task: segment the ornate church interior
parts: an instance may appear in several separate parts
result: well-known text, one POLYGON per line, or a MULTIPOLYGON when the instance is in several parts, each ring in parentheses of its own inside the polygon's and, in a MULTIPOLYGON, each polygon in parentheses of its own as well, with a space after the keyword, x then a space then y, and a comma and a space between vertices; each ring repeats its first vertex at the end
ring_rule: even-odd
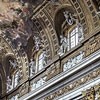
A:
POLYGON ((0 100, 100 100, 100 0, 0 0, 0 100))

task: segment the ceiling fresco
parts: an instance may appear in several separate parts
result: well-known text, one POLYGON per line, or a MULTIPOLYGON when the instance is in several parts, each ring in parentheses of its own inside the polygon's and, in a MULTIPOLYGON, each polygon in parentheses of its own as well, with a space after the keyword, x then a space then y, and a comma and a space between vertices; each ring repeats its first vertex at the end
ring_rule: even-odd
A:
POLYGON ((26 45, 25 43, 27 43, 23 40, 27 40, 30 36, 32 33, 32 23, 30 19, 30 15, 32 14, 32 10, 30 9, 32 9, 30 3, 26 2, 16 2, 18 1, 14 2, 8 1, 9 2, 5 1, 1 1, 3 2, 0 2, 0 8, 1 6, 0 10, 1 8, 0 13, 0 29, 4 32, 6 36, 8 36, 9 39, 13 42, 15 46, 21 45, 23 45, 21 44, 26 45))

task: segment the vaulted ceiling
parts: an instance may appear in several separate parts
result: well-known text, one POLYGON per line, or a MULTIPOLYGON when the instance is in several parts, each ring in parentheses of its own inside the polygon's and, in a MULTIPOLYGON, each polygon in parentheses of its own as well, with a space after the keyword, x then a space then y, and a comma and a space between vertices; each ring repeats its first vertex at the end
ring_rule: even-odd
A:
POLYGON ((0 86, 2 86, 2 92, 3 94, 6 88, 6 86, 2 83, 6 83, 6 76, 10 73, 7 73, 7 68, 9 71, 9 62, 7 62, 7 58, 8 59, 16 58, 18 62, 19 67, 22 73, 22 80, 27 79, 28 77, 28 64, 29 60, 33 57, 35 53, 33 52, 34 46, 34 41, 33 37, 35 36, 39 36, 43 43, 44 43, 48 58, 48 61, 52 60, 52 59, 56 54, 57 56, 57 51, 59 47, 59 34, 60 36, 62 30, 61 27, 61 26, 65 19, 62 13, 64 10, 68 10, 77 15, 77 17, 84 28, 85 38, 92 32, 100 30, 99 29, 100 22, 99 17, 96 13, 98 10, 96 6, 99 6, 94 4, 93 0, 58 0, 59 2, 53 2, 57 0, 28 0, 21 2, 17 2, 21 0, 16 0, 16 2, 15 2, 10 2, 15 0, 3 0, 1 1, 0 2, 0 86), (23 76, 26 76, 24 79, 23 76), (20 40, 21 44, 19 42, 20 40), (25 16, 23 15, 26 14, 25 16), (17 12, 17 16, 16 14, 17 12))

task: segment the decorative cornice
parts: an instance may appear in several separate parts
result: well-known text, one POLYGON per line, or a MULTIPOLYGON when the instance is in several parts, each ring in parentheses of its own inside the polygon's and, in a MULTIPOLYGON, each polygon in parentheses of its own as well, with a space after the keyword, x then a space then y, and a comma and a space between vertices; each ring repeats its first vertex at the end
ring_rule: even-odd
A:
POLYGON ((95 79, 95 78, 100 76, 100 68, 99 68, 94 71, 86 75, 80 79, 78 79, 70 84, 65 86, 61 89, 44 98, 44 100, 53 100, 54 98, 58 98, 57 97, 69 92, 74 89, 90 81, 91 80, 95 79))
MULTIPOLYGON (((100 59, 100 51, 98 51, 96 52, 90 56, 86 59, 84 59, 81 63, 76 66, 78 67, 76 67, 72 70, 69 72, 64 72, 59 74, 53 78, 47 81, 44 85, 37 89, 25 95, 18 99, 20 100, 24 99, 22 100, 28 100, 28 99, 33 97, 34 96, 38 94, 49 87, 55 84, 65 78, 69 76, 70 75, 71 75, 77 71, 85 67, 93 62, 93 61, 98 59, 99 57, 100 59)), ((74 87, 72 83, 71 85, 66 88, 69 88, 65 91, 69 91, 72 90, 75 86, 75 85, 78 86, 79 86, 79 83, 77 82, 81 81, 80 84, 82 84, 90 80, 91 79, 95 78, 96 77, 100 74, 100 69, 98 69, 97 72, 99 74, 91 75, 91 73, 88 75, 86 76, 90 76, 85 79, 82 79, 78 81, 75 82, 77 83, 74 82, 74 87)), ((65 88, 62 89, 65 90, 65 88)), ((50 97, 49 95, 48 97, 50 97)), ((49 100, 48 98, 47 100, 49 100)))

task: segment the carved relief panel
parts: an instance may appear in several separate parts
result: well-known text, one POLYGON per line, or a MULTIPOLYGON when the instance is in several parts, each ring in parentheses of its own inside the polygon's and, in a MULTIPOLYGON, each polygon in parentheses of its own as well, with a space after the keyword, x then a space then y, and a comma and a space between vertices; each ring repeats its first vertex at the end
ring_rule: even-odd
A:
POLYGON ((98 35, 93 37, 84 45, 85 55, 86 57, 91 54, 98 50, 99 48, 100 50, 100 34, 98 34, 98 35))
POLYGON ((49 65, 49 69, 48 67, 46 71, 47 76, 47 80, 48 80, 52 78, 61 72, 60 62, 57 62, 55 63, 50 66, 49 65))
POLYGON ((29 86, 29 82, 25 82, 27 83, 23 83, 21 87, 19 89, 19 97, 20 97, 26 94, 27 92, 28 94, 29 86))

